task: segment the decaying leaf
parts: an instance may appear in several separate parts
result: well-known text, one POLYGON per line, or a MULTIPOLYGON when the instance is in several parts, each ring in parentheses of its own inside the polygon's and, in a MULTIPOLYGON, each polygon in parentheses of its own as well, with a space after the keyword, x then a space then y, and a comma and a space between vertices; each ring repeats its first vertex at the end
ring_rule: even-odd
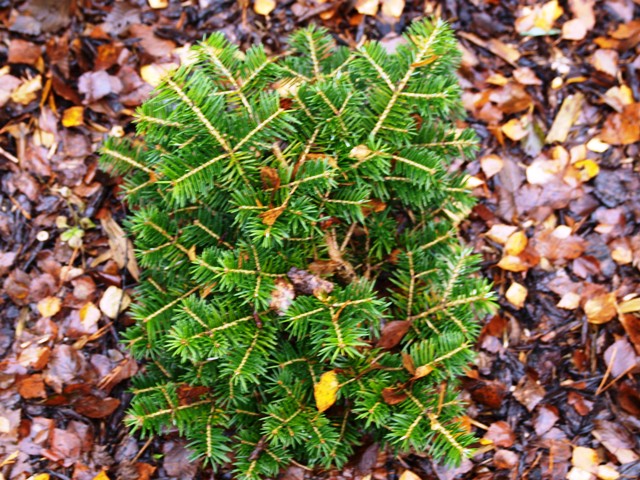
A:
POLYGON ((110 213, 107 213, 100 218, 101 224, 108 237, 113 260, 116 262, 119 268, 124 268, 125 266, 134 279, 139 280, 140 272, 137 262, 132 242, 126 236, 123 230, 118 223, 114 221, 110 213))
POLYGON ((339 387, 339 383, 335 369, 322 374, 318 383, 314 387, 314 396, 317 408, 319 412, 323 412, 330 408, 337 400, 337 394, 339 387))
POLYGON ((287 274, 288 277, 297 291, 303 294, 310 295, 320 295, 330 293, 334 287, 333 283, 311 274, 309 272, 292 267, 287 274))

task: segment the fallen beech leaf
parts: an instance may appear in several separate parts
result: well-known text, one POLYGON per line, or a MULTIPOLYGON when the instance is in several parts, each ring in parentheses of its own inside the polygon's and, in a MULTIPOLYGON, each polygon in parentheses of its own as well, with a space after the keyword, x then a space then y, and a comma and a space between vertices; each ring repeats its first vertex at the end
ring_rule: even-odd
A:
POLYGON ((275 8, 276 4, 275 0, 255 0, 254 6, 254 10, 257 14, 266 16, 270 14, 275 8))
POLYGON ((486 178, 488 179, 492 177, 501 171, 504 165, 503 160, 499 156, 494 154, 490 154, 481 158, 480 161, 481 168, 484 173, 486 178))
POLYGON ((636 444, 635 438, 622 425, 605 420, 595 420, 595 427, 592 431, 593 436, 612 454, 616 457, 621 464, 634 462, 640 460, 640 456, 634 451, 636 444))
POLYGON ((421 480, 421 478, 410 470, 405 470, 401 475, 399 479, 400 480, 421 480))
POLYGON ((561 299, 557 305, 558 308, 569 310, 574 310, 578 308, 580 303, 581 298, 580 295, 574 292, 568 292, 563 295, 561 299))
POLYGON ((638 365, 638 359, 633 348, 626 338, 621 338, 608 347, 603 356, 605 363, 610 370, 612 378, 618 378, 630 371, 638 365))
POLYGON ((9 64, 26 64, 36 66, 41 57, 41 46, 18 38, 13 38, 9 43, 9 48, 7 62, 9 64))
POLYGON ((169 4, 169 0, 148 0, 149 6, 153 9, 162 9, 167 8, 169 4))
POLYGON ((380 338, 376 346, 383 349, 390 349, 398 345, 411 326, 411 321, 396 321, 398 320, 389 322, 383 327, 380 338))
POLYGON ((74 106, 67 109, 63 112, 62 122, 63 126, 67 128, 79 126, 83 124, 84 107, 80 106, 74 106))
POLYGON ((526 117, 519 120, 515 118, 510 120, 503 125, 501 127, 502 132, 510 139, 514 141, 518 141, 522 139, 528 135, 528 131, 525 124, 522 123, 526 121, 526 117))
POLYGON ((28 480, 50 480, 50 475, 47 473, 41 473, 29 477, 28 480))
POLYGON ((527 263, 523 261, 523 259, 518 256, 510 255, 506 255, 501 259, 497 265, 500 268, 504 270, 518 273, 526 271, 532 266, 527 263))
POLYGON ((640 141, 640 103, 636 103, 625 106, 622 113, 615 112, 608 117, 604 124, 600 137, 603 142, 615 145, 626 145, 640 141))
POLYGON ((103 229, 107 234, 112 256, 119 268, 124 268, 125 266, 134 279, 139 280, 140 272, 136 259, 136 257, 132 242, 126 235, 124 231, 112 217, 110 213, 99 218, 103 229))
POLYGON ((581 468, 585 470, 589 470, 596 466, 600 463, 599 457, 596 450, 589 448, 577 446, 573 450, 572 454, 571 463, 573 466, 581 468))
POLYGON ((382 0, 382 4, 381 11, 384 16, 392 17, 397 19, 401 17, 405 6, 405 0, 382 0))
POLYGON ((542 81, 531 68, 527 67, 520 67, 513 70, 513 76, 517 81, 523 85, 533 85, 537 86, 542 85, 542 81))
POLYGON ((505 245, 507 241, 512 234, 517 231, 517 228, 518 227, 504 224, 494 224, 485 235, 486 237, 493 241, 502 245, 505 245))
POLYGON ((617 314, 616 303, 616 293, 609 293, 607 294, 601 294, 586 300, 583 308, 589 322, 593 324, 602 324, 607 322, 614 318, 617 314))
POLYGON ((118 407, 121 403, 119 399, 109 397, 105 398, 101 398, 95 395, 90 394, 77 399, 73 404, 73 409, 81 415, 94 419, 98 419, 106 417, 112 414, 118 407))
POLYGON ((355 5, 357 12, 363 15, 367 15, 374 16, 377 14, 379 6, 379 0, 356 0, 355 5))
POLYGON ((495 467, 499 469, 510 470, 516 468, 518 464, 519 460, 519 455, 513 451, 502 449, 498 449, 495 453, 493 457, 493 463, 495 467))
POLYGON ((593 152, 598 153, 603 153, 609 149, 610 145, 604 142, 598 138, 594 136, 586 145, 587 149, 593 152))
POLYGON ((434 370, 433 366, 429 365, 423 365, 416 368, 415 373, 413 379, 418 379, 428 375, 429 374, 434 370))
POLYGON ((626 314, 640 311, 640 297, 634 297, 636 298, 629 299, 622 302, 618 305, 618 311, 622 314, 626 314))
POLYGON ((285 206, 280 206, 278 207, 272 208, 263 212, 259 214, 259 216, 264 224, 268 226, 272 226, 283 212, 285 211, 285 206))
POLYGON ((496 421, 490 425, 483 438, 488 444, 492 444, 497 447, 510 448, 515 442, 516 436, 508 423, 504 421, 496 421))
POLYGON ((579 169, 581 174, 580 179, 582 182, 587 181, 595 177, 599 173, 600 169, 598 164, 592 160, 588 159, 579 161, 573 164, 575 168, 579 169))
POLYGON ((407 394, 403 388, 387 387, 382 390, 382 395, 383 399, 386 403, 390 405, 394 405, 402 402, 408 398, 407 394))
POLYGON ((526 407, 529 412, 532 412, 535 408, 543 399, 546 393, 545 389, 539 382, 534 380, 530 375, 525 375, 518 383, 513 393, 514 398, 519 402, 526 407))
POLYGON ((510 236, 506 242, 504 251, 506 255, 518 255, 523 252, 527 245, 528 241, 527 237, 525 233, 521 231, 517 231, 510 236))
POLYGON ((24 80, 10 95, 11 100, 22 105, 27 105, 38 98, 38 93, 42 88, 42 80, 40 75, 38 75, 31 79, 24 80))
POLYGON ((568 135, 571 128, 575 122, 582 108, 584 101, 584 95, 579 92, 565 98, 545 139, 545 143, 564 142, 568 135))
POLYGON ((528 290, 522 285, 516 282, 513 282, 505 294, 506 299, 513 305, 518 309, 522 308, 526 300, 528 294, 528 290))
POLYGON ((594 53, 591 59, 591 62, 595 69, 612 77, 616 77, 618 72, 618 53, 616 50, 608 49, 597 49, 594 53))
POLYGON ((558 30, 553 28, 555 21, 563 14, 563 10, 559 5, 557 0, 553 0, 542 5, 536 5, 532 7, 524 7, 521 11, 520 16, 516 19, 515 26, 517 32, 522 35, 535 36, 559 34, 558 30))
POLYGON ((331 370, 321 375, 319 382, 314 385, 314 396, 317 408, 319 412, 323 412, 330 408, 337 400, 337 394, 339 386, 339 382, 335 370, 331 370))
POLYGON ((572 19, 564 23, 562 27, 562 38, 566 40, 573 40, 575 41, 582 40, 585 38, 588 31, 587 27, 581 19, 577 18, 576 19, 572 19))
POLYGON ((294 287, 290 282, 282 278, 275 279, 275 288, 271 294, 270 308, 274 309, 280 315, 284 315, 291 305, 295 297, 294 287))
POLYGON ((167 75, 174 70, 179 66, 177 63, 165 63, 161 64, 151 64, 140 67, 140 75, 143 80, 149 84, 154 87, 158 86, 167 75))
POLYGON ((595 471, 596 475, 599 480, 616 480, 621 478, 621 474, 618 472, 614 466, 607 464, 605 465, 601 465, 597 466, 595 471))
POLYGON ((38 310, 42 317, 46 318, 55 316, 61 309, 61 302, 60 298, 54 297, 46 297, 38 302, 37 306, 38 310))
POLYGON ((496 410, 500 408, 508 392, 507 388, 502 382, 495 380, 478 380, 467 378, 465 380, 465 388, 470 394, 473 400, 494 410, 496 410))
POLYGON ((314 295, 327 294, 334 290, 334 284, 315 275, 310 274, 309 272, 292 267, 287 273, 289 279, 295 288, 295 290, 303 294, 310 295, 314 295))
POLYGON ((99 304, 100 309, 108 318, 113 319, 117 318, 118 315, 128 307, 131 301, 130 297, 121 289, 112 285, 107 288, 102 297, 99 304))
POLYGON ((46 392, 42 374, 35 374, 28 377, 21 381, 18 388, 18 392, 20 396, 26 399, 42 398, 46 398, 46 392))
POLYGON ((632 90, 628 86, 623 84, 624 85, 611 87, 605 94, 604 98, 608 105, 612 107, 615 111, 621 112, 624 108, 624 106, 634 104, 634 99, 632 90))

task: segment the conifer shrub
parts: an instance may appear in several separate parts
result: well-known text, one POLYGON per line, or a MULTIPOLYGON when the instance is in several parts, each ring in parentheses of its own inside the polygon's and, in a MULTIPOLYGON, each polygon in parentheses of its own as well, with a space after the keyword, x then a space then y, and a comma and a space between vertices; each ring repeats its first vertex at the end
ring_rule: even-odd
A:
POLYGON ((260 45, 243 52, 216 33, 194 48, 194 60, 165 79, 137 113, 137 140, 108 139, 103 148, 103 164, 123 178, 123 188, 131 213, 126 226, 135 239, 138 261, 145 270, 131 311, 136 323, 123 334, 134 357, 146 360, 145 372, 136 378, 127 424, 147 435, 176 429, 189 440, 194 453, 214 466, 231 465, 238 479, 271 477, 292 461, 311 467, 342 466, 366 437, 401 451, 426 451, 439 461, 456 463, 470 453, 474 438, 461 421, 465 409, 458 396, 456 379, 468 366, 479 327, 476 319, 493 308, 490 284, 476 276, 479 259, 459 243, 455 227, 473 204, 462 172, 450 171, 451 160, 474 153, 474 133, 457 125, 463 114, 455 71, 459 60, 454 35, 444 22, 422 20, 409 27, 405 43, 390 55, 381 44, 372 41, 356 49, 340 48, 324 30, 312 26, 293 33, 287 53, 270 58, 260 45))

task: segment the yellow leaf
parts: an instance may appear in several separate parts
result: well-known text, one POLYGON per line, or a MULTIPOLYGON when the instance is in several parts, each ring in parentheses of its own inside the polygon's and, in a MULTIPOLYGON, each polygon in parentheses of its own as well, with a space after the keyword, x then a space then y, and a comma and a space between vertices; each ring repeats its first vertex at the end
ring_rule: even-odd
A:
POLYGON ((621 314, 631 313, 640 311, 640 297, 636 297, 622 302, 619 304, 618 309, 621 314))
POLYGON ((107 474, 103 471, 102 471, 96 475, 93 479, 94 480, 110 480, 107 474))
POLYGON ((518 141, 522 139, 528 135, 528 131, 522 120, 514 118, 502 125, 501 129, 506 136, 510 139, 514 141, 518 141))
POLYGON ((59 298, 50 296, 43 299, 38 302, 37 307, 40 314, 44 317, 52 317, 58 313, 61 308, 61 301, 59 298))
POLYGON ((512 234, 508 239, 505 245, 505 255, 512 255, 516 256, 520 254, 526 248, 528 241, 526 234, 521 231, 519 231, 512 234))
POLYGON ((41 474, 36 474, 28 478, 27 480, 48 480, 50 479, 50 475, 47 473, 39 473, 41 474))
POLYGON ((330 408, 336 401, 339 384, 336 372, 332 370, 327 372, 326 372, 320 377, 320 381, 314 386, 314 395, 317 407, 319 412, 323 412, 330 408))
POLYGON ((563 102, 545 139, 545 143, 564 142, 568 135, 571 128, 577 119, 584 102, 584 95, 578 92, 578 93, 566 97, 563 102))
POLYGON ((596 466, 600 463, 599 458, 597 452, 593 449, 579 446, 574 448, 571 461, 572 465, 576 467, 581 468, 585 470, 589 470, 596 466))
POLYGON ((84 107, 80 106, 75 106, 69 108, 65 110, 63 114, 62 121, 63 126, 68 128, 73 127, 79 126, 83 124, 83 119, 84 107))
POLYGON ((13 463, 15 462, 19 455, 19 450, 15 450, 15 451, 3 459, 0 463, 0 468, 13 463))
POLYGON ((582 160, 575 163, 574 164, 575 167, 580 170, 581 175, 580 178, 583 181, 587 181, 592 178, 596 176, 599 172, 599 165, 592 160, 586 159, 587 160, 582 160))
POLYGON ((514 306, 519 309, 523 307, 528 294, 528 290, 522 285, 516 282, 513 282, 505 294, 506 299, 514 306))
POLYGON ((39 75, 31 79, 26 80, 13 91, 11 95, 11 99, 15 102, 23 105, 27 105, 38 97, 37 93, 42 89, 42 83, 41 76, 39 75))
POLYGON ((256 0, 254 4, 254 10, 257 14, 266 16, 270 14, 275 8, 276 4, 275 0, 256 0))
POLYGON ((513 233, 517 231, 517 227, 509 225, 503 224, 494 224, 490 229, 485 235, 488 238, 493 241, 502 245, 505 245, 508 240, 513 233))
POLYGON ((510 255, 506 255, 501 259, 497 265, 501 269, 513 272, 523 272, 528 270, 531 267, 524 262, 523 262, 521 258, 517 256, 510 255))

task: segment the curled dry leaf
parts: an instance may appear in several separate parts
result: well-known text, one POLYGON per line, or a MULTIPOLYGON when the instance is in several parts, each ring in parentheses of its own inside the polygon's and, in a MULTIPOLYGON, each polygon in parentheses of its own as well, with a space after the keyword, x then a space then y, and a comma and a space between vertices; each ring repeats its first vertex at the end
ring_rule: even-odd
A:
POLYGON ((323 412, 330 408, 337 400, 337 394, 339 387, 339 382, 335 370, 331 370, 321 375, 320 380, 314 387, 314 396, 317 408, 319 412, 323 412))
POLYGON ((387 387, 382 390, 382 395, 383 399, 387 404, 392 405, 398 404, 402 402, 408 398, 408 396, 403 387, 394 388, 396 387, 387 387))

